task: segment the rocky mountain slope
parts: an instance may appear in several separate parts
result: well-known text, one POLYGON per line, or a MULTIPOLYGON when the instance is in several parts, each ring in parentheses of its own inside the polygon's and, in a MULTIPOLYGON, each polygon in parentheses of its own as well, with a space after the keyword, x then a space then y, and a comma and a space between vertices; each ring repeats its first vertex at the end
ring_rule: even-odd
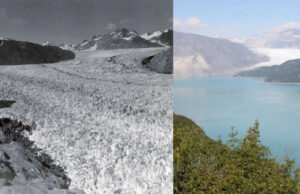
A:
POLYGON ((171 74, 173 73, 173 47, 171 47, 166 50, 161 52, 156 55, 145 58, 142 62, 143 66, 144 65, 151 70, 158 73, 171 74))
POLYGON ((141 48, 158 47, 173 46, 173 30, 169 29, 164 31, 158 31, 151 33, 147 33, 140 35, 135 31, 131 31, 125 28, 123 28, 106 34, 93 36, 91 40, 85 40, 80 43, 76 44, 68 44, 64 43, 59 46, 60 48, 73 51, 85 51, 90 50, 88 51, 103 50, 118 49, 135 48, 141 48))
POLYGON ((291 83, 300 83, 300 59, 294 59, 296 60, 292 60, 282 63, 284 64, 279 65, 275 65, 266 67, 260 67, 253 70, 243 71, 238 73, 236 76, 247 77, 254 77, 263 78, 266 82, 270 82, 291 83))
POLYGON ((52 63, 53 63, 65 60, 74 59, 75 55, 73 52, 65 50, 55 46, 44 46, 29 42, 27 42, 5 39, 0 39, 0 65, 6 65, 29 64, 52 63))
POLYGON ((174 35, 174 58, 175 76, 179 78, 182 77, 208 76, 213 75, 229 75, 238 69, 253 65, 260 62, 267 61, 268 57, 258 55, 253 52, 243 45, 238 43, 235 43, 225 39, 213 38, 194 34, 175 32, 174 35))
POLYGON ((83 191, 75 190, 68 190, 71 180, 66 175, 63 168, 54 164, 50 156, 41 152, 42 151, 35 147, 33 142, 26 138, 26 134, 31 133, 31 127, 24 125, 20 122, 8 118, 0 119, 0 193, 11 194, 21 193, 26 194, 52 193, 61 194, 83 194, 83 191))
POLYGON ((46 41, 42 43, 42 46, 55 46, 52 42, 46 41))
POLYGON ((146 33, 142 35, 141 36, 141 37, 154 43, 157 43, 163 46, 172 46, 173 44, 173 31, 172 29, 168 29, 164 31, 157 31, 150 33, 146 33))
POLYGON ((136 32, 134 31, 130 31, 126 28, 122 28, 113 32, 97 36, 95 36, 90 40, 84 40, 82 43, 72 46, 74 50, 80 51, 83 50, 94 50, 92 51, 99 50, 122 49, 131 48, 142 48, 157 47, 161 47, 161 45, 150 41, 143 38, 136 32))

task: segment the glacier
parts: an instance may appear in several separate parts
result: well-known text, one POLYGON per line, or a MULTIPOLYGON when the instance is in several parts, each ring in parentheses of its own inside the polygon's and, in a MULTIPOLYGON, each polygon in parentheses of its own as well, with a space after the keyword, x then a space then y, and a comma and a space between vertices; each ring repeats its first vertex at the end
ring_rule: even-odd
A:
POLYGON ((173 169, 172 132, 173 99, 172 92, 172 75, 156 73, 141 65, 142 59, 160 53, 167 48, 146 48, 144 49, 125 49, 97 51, 84 51, 76 52, 76 59, 52 64, 17 65, 13 66, 0 66, 0 99, 17 101, 10 108, 0 109, 0 117, 7 117, 19 120, 35 128, 29 138, 40 148, 54 159, 56 164, 65 168, 67 174, 71 179, 71 188, 84 190, 87 194, 106 193, 173 193, 172 173, 173 169))

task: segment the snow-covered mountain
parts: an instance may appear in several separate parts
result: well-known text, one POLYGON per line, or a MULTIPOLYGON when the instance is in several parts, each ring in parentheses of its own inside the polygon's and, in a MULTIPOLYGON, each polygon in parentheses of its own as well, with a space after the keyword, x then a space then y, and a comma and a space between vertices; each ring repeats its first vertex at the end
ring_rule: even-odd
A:
POLYGON ((46 41, 42 43, 42 46, 56 46, 54 44, 48 41, 46 41))
MULTIPOLYGON (((76 45, 67 45, 70 46, 75 50, 79 51, 84 50, 106 50, 115 49, 136 48, 144 48, 157 47, 161 47, 161 45, 150 41, 143 38, 135 31, 131 31, 125 28, 124 28, 116 30, 110 33, 105 34, 96 36, 93 36, 91 40, 85 40, 82 42, 76 45)), ((69 47, 64 47, 67 48, 69 47)))
POLYGON ((173 44, 173 31, 172 29, 168 29, 164 31, 156 31, 152 33, 146 33, 141 35, 141 37, 154 43, 157 43, 162 45, 163 46, 172 46, 173 44))
POLYGON ((63 43, 59 45, 60 48, 66 50, 74 51, 75 49, 73 48, 77 45, 75 44, 69 44, 63 43))
POLYGON ((245 40, 245 44, 250 47, 257 48, 300 48, 300 23, 290 22, 280 26, 269 32, 264 33, 260 35, 255 36, 245 40))
POLYGON ((106 34, 93 36, 91 40, 85 40, 80 43, 76 44, 68 44, 64 43, 58 46, 64 50, 79 51, 85 51, 106 50, 115 49, 136 48, 142 48, 159 47, 172 46, 173 42, 173 30, 169 29, 162 31, 158 31, 151 33, 147 33, 140 35, 135 31, 131 31, 125 28, 123 28, 106 34))

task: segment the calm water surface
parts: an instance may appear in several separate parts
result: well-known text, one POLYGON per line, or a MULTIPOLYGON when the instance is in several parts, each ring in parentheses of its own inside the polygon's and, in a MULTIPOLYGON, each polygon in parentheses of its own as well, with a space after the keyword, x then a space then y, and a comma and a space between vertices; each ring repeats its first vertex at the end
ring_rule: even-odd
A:
POLYGON ((204 129, 207 135, 216 140, 220 135, 223 140, 227 140, 227 135, 230 131, 230 127, 235 126, 238 130, 241 136, 245 135, 248 128, 254 124, 255 120, 259 121, 260 125, 261 139, 264 144, 270 147, 274 156, 280 160, 282 160, 286 152, 292 158, 297 160, 297 167, 300 163, 300 85, 282 84, 269 84, 265 83, 261 80, 244 78, 199 78, 201 79, 179 80, 174 80, 174 105, 175 113, 185 115, 193 120, 204 129))

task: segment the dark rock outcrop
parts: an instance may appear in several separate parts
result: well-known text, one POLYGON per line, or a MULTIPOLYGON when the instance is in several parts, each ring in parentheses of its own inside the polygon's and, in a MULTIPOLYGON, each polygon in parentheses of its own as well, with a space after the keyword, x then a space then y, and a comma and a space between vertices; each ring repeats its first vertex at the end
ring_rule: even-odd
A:
POLYGON ((166 50, 156 55, 152 56, 150 56, 142 60, 142 64, 144 65, 151 70, 158 73, 168 74, 172 74, 173 72, 173 47, 171 47, 166 50))
POLYGON ((173 46, 173 30, 169 29, 168 29, 164 31, 160 33, 158 33, 160 34, 156 36, 152 34, 152 36, 150 33, 150 37, 152 38, 148 39, 152 42, 160 44, 164 46, 173 46))
POLYGON ((16 101, 8 100, 0 100, 0 109, 4 108, 8 108, 12 106, 16 101))
POLYGON ((74 59, 75 55, 72 51, 64 50, 55 46, 43 46, 35 43, 19 41, 6 39, 0 39, 0 65, 7 65, 30 64, 53 63, 65 60, 74 59))
POLYGON ((34 146, 34 142, 30 141, 26 136, 25 133, 31 133, 31 129, 30 126, 24 125, 20 122, 8 118, 0 119, 0 193, 22 193, 26 194, 37 193, 41 193, 76 194, 83 194, 84 192, 77 190, 72 191, 68 190, 71 181, 65 173, 63 168, 54 164, 50 156, 44 153, 39 149, 34 146))
POLYGON ((151 42, 159 44, 162 46, 173 46, 173 30, 171 29, 166 29, 168 30, 161 31, 157 31, 150 33, 149 32, 141 35, 141 37, 145 39, 150 41, 151 42))
POLYGON ((159 38, 161 43, 168 46, 173 46, 173 30, 170 29, 165 31, 161 34, 160 38, 159 38))

